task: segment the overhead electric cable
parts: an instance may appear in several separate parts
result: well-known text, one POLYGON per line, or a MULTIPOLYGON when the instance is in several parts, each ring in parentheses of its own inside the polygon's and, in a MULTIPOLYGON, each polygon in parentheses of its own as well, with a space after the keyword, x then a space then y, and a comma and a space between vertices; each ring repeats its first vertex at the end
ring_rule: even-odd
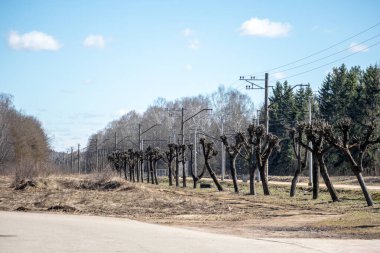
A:
MULTIPOLYGON (((281 78, 271 82, 271 83, 283 80, 288 79, 304 74, 318 69, 329 65, 333 63, 337 62, 350 57, 361 52, 363 52, 363 50, 360 50, 346 56, 333 61, 327 63, 311 69, 295 74, 287 77, 281 78)), ((380 44, 380 41, 367 47, 367 49, 368 49, 377 45, 380 44)))
POLYGON ((272 72, 274 71, 293 64, 304 60, 319 54, 324 52, 339 45, 344 43, 376 27, 380 25, 380 22, 374 25, 351 36, 343 40, 328 47, 311 54, 305 57, 299 59, 280 66, 270 69, 253 74, 250 74, 254 76, 259 75, 265 73, 272 72))

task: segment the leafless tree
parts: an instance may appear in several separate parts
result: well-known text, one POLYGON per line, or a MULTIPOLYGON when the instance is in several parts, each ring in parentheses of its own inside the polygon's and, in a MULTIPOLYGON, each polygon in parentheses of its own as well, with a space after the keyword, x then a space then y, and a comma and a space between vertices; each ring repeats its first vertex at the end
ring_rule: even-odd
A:
POLYGON ((292 180, 290 192, 290 197, 291 197, 295 196, 296 186, 298 182, 299 178, 299 176, 305 168, 306 167, 307 155, 307 151, 301 144, 303 138, 304 132, 304 127, 306 127, 302 124, 300 124, 294 129, 290 129, 289 132, 290 139, 292 140, 292 144, 293 150, 297 160, 297 168, 296 168, 294 176, 292 180), (303 152, 303 158, 302 155, 302 150, 303 152))
POLYGON ((190 171, 193 181, 193 188, 197 188, 197 184, 202 178, 205 174, 205 166, 203 166, 202 170, 198 171, 194 171, 193 156, 193 144, 189 144, 188 147, 188 148, 190 151, 190 171))
POLYGON ((324 161, 324 156, 328 150, 332 147, 326 139, 326 135, 331 129, 331 125, 326 122, 322 120, 316 120, 309 123, 300 123, 299 125, 303 124, 304 131, 307 138, 307 142, 312 142, 312 147, 309 146, 304 142, 300 140, 300 144, 305 148, 312 152, 313 158, 315 158, 313 161, 313 199, 317 199, 319 194, 319 173, 321 174, 327 188, 333 201, 339 201, 336 191, 330 179, 325 162, 324 161))
POLYGON ((236 163, 236 159, 240 153, 240 149, 244 146, 245 142, 243 134, 239 131, 235 136, 235 145, 233 145, 233 146, 229 144, 226 135, 223 135, 219 138, 221 138, 226 150, 226 151, 229 156, 230 160, 230 169, 234 187, 235 193, 239 193, 238 183, 237 182, 236 163))
MULTIPOLYGON (((125 167, 122 165, 124 165, 123 156, 122 152, 118 151, 114 151, 109 154, 108 154, 107 158, 110 163, 111 163, 112 167, 115 171, 121 175, 122 171, 125 167)), ((125 171, 124 169, 124 174, 126 180, 127 178, 126 169, 125 171)))
POLYGON ((172 186, 173 184, 173 172, 172 165, 175 158, 175 144, 171 143, 169 144, 168 145, 168 150, 164 152, 163 156, 162 154, 163 160, 167 165, 168 167, 168 174, 169 186, 172 186))
POLYGON ((184 145, 175 144, 174 146, 175 152, 175 176, 176 187, 179 187, 179 164, 182 163, 182 154, 186 148, 186 146, 184 145))
POLYGON ((252 123, 248 128, 249 138, 246 145, 248 150, 251 148, 255 157, 257 167, 260 173, 264 194, 265 195, 270 195, 270 192, 268 182, 268 177, 266 169, 267 162, 273 150, 278 149, 279 147, 279 139, 276 135, 270 134, 272 133, 267 134, 265 126, 262 125, 256 126, 252 123))
POLYGON ((349 118, 344 118, 336 124, 336 132, 331 128, 327 131, 326 135, 328 142, 343 153, 348 161, 351 165, 351 168, 359 183, 366 200, 368 206, 373 206, 374 204, 371 195, 369 193, 362 175, 364 169, 363 164, 363 160, 368 149, 370 146, 380 143, 380 136, 375 137, 375 131, 376 127, 374 123, 365 126, 362 136, 352 136, 351 132, 353 131, 354 126, 349 118))
POLYGON ((213 180, 219 191, 223 191, 223 188, 219 182, 213 169, 211 168, 210 163, 210 159, 211 159, 217 155, 217 152, 214 148, 214 143, 212 142, 207 142, 205 138, 201 138, 200 141, 200 143, 202 147, 204 157, 205 165, 210 175, 213 180))

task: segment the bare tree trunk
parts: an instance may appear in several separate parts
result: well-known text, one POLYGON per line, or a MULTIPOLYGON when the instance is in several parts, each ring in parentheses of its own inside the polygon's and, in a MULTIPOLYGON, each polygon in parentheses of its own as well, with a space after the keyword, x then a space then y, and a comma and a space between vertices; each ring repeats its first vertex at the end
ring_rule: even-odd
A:
POLYGON ((214 171, 212 169, 209 164, 208 160, 205 160, 205 164, 208 171, 210 175, 213 180, 219 191, 223 191, 223 188, 220 183, 219 183, 214 171))
POLYGON ((150 158, 149 162, 150 164, 150 168, 151 180, 151 184, 152 184, 156 183, 154 181, 154 173, 153 162, 150 158))
POLYGON ((262 184, 264 195, 270 195, 270 192, 268 182, 268 178, 265 172, 265 165, 261 168, 259 168, 260 175, 261 177, 262 184))
MULTIPOLYGON (((297 158, 297 168, 295 172, 294 176, 292 180, 290 193, 290 197, 294 197, 295 195, 296 186, 298 182, 300 173, 302 172, 301 153, 301 144, 296 145, 295 140, 293 142, 294 151, 297 158)), ((308 153, 305 150, 306 154, 308 153)), ((301 137, 302 136, 298 137, 301 138, 301 137)))
POLYGON ((135 183, 136 182, 135 177, 135 166, 132 166, 132 175, 133 183, 135 183))
POLYGON ((186 165, 185 167, 186 163, 184 160, 184 156, 183 154, 182 161, 182 170, 183 174, 182 172, 183 176, 182 174, 183 184, 183 188, 186 188, 187 187, 186 180, 186 169, 185 171, 186 165))
POLYGON ((256 195, 255 186, 255 180, 254 178, 255 168, 253 165, 250 169, 250 194, 252 195, 256 195))
POLYGON ((319 155, 317 158, 319 163, 320 171, 321 175, 324 180, 326 187, 327 187, 331 197, 334 202, 339 201, 339 199, 337 195, 337 193, 329 177, 326 166, 323 159, 323 156, 319 155))
POLYGON ((155 160, 153 163, 153 168, 154 176, 155 184, 158 185, 157 170, 156 169, 157 163, 155 160))
POLYGON ((230 166, 231 174, 233 182, 234 188, 235 193, 239 193, 238 183, 237 183, 236 166, 236 155, 232 156, 230 156, 230 166))
POLYGON ((127 175, 127 163, 125 163, 124 168, 124 174, 125 180, 128 180, 127 175))
POLYGON ((355 171, 354 172, 355 176, 356 176, 361 187, 362 191, 364 195, 368 206, 373 206, 374 204, 371 196, 370 193, 369 193, 365 183, 361 172, 355 171))
POLYGON ((295 192, 296 188, 299 178, 300 171, 297 169, 295 172, 294 176, 292 180, 290 192, 290 197, 294 197, 295 196, 295 192))
POLYGON ((147 183, 150 183, 150 164, 148 158, 146 164, 148 165, 146 166, 147 172, 147 183))
POLYGON ((176 187, 179 187, 179 162, 177 157, 175 163, 176 163, 175 174, 176 187))
POLYGON ((169 182, 169 186, 172 186, 173 184, 172 168, 172 164, 170 161, 168 164, 168 172, 169 182))
POLYGON ((138 164, 139 166, 139 162, 138 159, 135 165, 136 175, 137 182, 140 182, 140 173, 139 168, 138 164))
POLYGON ((144 180, 144 163, 142 159, 140 162, 141 165, 140 166, 141 181, 143 184, 144 180))
POLYGON ((316 152, 313 152, 313 171, 312 169, 313 177, 313 199, 317 199, 319 195, 319 167, 318 160, 314 158, 316 158, 317 157, 316 152))

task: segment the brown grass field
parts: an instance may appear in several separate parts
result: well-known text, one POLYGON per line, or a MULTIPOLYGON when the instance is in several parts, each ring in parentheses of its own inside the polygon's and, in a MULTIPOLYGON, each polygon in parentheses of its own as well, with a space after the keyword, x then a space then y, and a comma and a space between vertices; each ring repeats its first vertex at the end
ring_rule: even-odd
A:
MULTIPOLYGON (((271 196, 263 196, 260 184, 256 184, 259 193, 255 196, 247 194, 247 183, 240 183, 241 193, 237 194, 232 192, 232 183, 227 181, 223 182, 225 192, 218 192, 216 188, 206 189, 191 189, 192 181, 187 184, 191 186, 185 189, 181 188, 169 187, 166 179, 162 179, 159 186, 143 183, 131 183, 119 178, 97 174, 93 175, 81 175, 51 176, 29 180, 24 180, 17 183, 10 177, 0 177, 0 211, 52 212, 64 212, 70 214, 93 215, 122 217, 152 223, 170 225, 254 238, 263 237, 278 237, 331 238, 380 239, 380 191, 372 191, 372 196, 376 204, 372 207, 367 207, 361 192, 357 190, 338 190, 341 202, 332 203, 326 190, 322 190, 320 198, 316 200, 311 200, 311 192, 309 187, 299 187, 295 198, 289 198, 289 185, 270 185, 271 196)), ((347 181, 354 184, 350 178, 333 178, 337 182, 343 182, 347 181)), ((368 179, 370 185, 380 185, 377 179, 368 179)), ((276 181, 287 181, 287 178, 275 178, 276 181)))

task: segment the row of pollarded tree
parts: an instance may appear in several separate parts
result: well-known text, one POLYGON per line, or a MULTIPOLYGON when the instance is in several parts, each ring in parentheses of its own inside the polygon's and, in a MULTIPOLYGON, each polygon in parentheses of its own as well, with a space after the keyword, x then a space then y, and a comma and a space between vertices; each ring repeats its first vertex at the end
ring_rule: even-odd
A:
POLYGON ((360 126, 360 135, 352 135, 353 130, 358 131, 359 126, 355 125, 349 118, 344 118, 333 125, 321 120, 314 121, 311 123, 299 123, 295 128, 290 130, 290 136, 293 141, 293 148, 297 158, 297 168, 294 175, 291 186, 290 196, 294 196, 298 178, 306 164, 307 154, 309 150, 312 154, 313 158, 313 199, 317 199, 319 192, 319 173, 321 175, 333 201, 340 201, 337 193, 330 179, 325 161, 326 154, 332 147, 340 151, 350 165, 352 171, 359 183, 368 205, 373 207, 373 201, 364 181, 362 174, 364 170, 363 161, 369 148, 372 146, 380 143, 380 136, 376 136, 376 125, 372 123, 360 126))
MULTIPOLYGON (((293 142, 293 147, 297 160, 297 166, 291 186, 290 196, 294 196, 299 176, 306 166, 307 150, 313 154, 313 199, 317 199, 319 191, 319 175, 321 175, 333 201, 339 201, 337 193, 330 179, 324 158, 327 152, 332 148, 340 150, 350 164, 353 172, 358 180, 368 205, 372 207, 373 201, 367 189, 362 175, 363 167, 363 160, 369 147, 380 143, 380 137, 375 137, 376 133, 374 124, 362 127, 362 136, 351 136, 350 133, 355 126, 349 119, 343 119, 334 126, 320 120, 309 123, 300 123, 294 128, 289 130, 289 134, 293 142)), ((223 191, 223 187, 218 180, 210 162, 217 154, 212 141, 201 138, 200 143, 202 147, 205 164, 201 170, 193 171, 193 152, 192 144, 184 145, 170 143, 166 151, 162 151, 158 148, 149 147, 144 151, 134 151, 130 148, 127 152, 115 151, 109 155, 109 159, 112 163, 114 168, 121 174, 124 170, 124 176, 128 180, 127 169, 129 169, 129 179, 133 182, 143 182, 145 173, 147 182, 158 185, 157 170, 157 161, 162 160, 168 165, 168 173, 169 185, 173 186, 173 178, 177 187, 180 185, 179 171, 182 163, 183 187, 186 187, 185 163, 189 155, 190 163, 190 171, 193 181, 193 187, 196 188, 198 183, 205 174, 206 169, 219 191, 223 191), (144 173, 144 160, 147 164, 147 168, 144 173)), ((257 169, 261 178, 264 195, 270 195, 266 166, 269 158, 273 151, 280 149, 280 141, 278 137, 266 131, 265 126, 250 124, 245 132, 237 132, 234 136, 234 140, 230 141, 228 137, 224 135, 219 138, 224 145, 229 158, 229 166, 235 192, 239 193, 236 168, 236 161, 238 157, 244 158, 249 166, 250 182, 250 194, 256 195, 254 175, 257 169)))

